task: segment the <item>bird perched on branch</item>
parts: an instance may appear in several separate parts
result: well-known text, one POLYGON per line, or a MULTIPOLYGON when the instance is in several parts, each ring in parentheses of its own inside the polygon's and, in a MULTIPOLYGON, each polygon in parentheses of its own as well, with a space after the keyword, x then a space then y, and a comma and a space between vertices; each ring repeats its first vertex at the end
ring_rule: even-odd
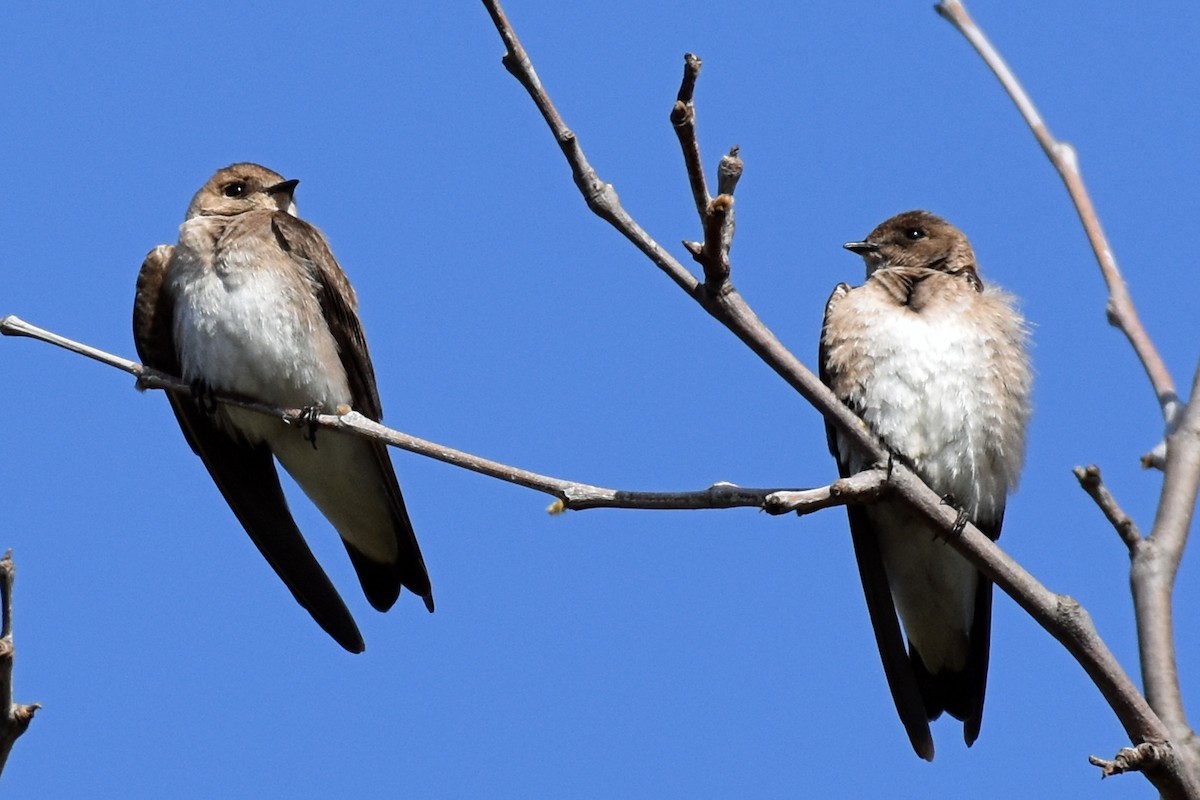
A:
POLYGON ((357 625, 297 528, 280 487, 276 459, 339 532, 369 603, 383 612, 395 603, 402 586, 421 597, 430 612, 434 607, 429 577, 385 445, 334 431, 292 425, 255 412, 212 402, 211 392, 225 392, 280 407, 327 413, 346 406, 377 422, 383 416, 375 376, 357 310, 357 297, 320 231, 297 216, 293 196, 297 183, 257 164, 238 163, 217 171, 192 198, 176 246, 160 245, 148 254, 138 277, 132 326, 137 350, 145 364, 193 383, 193 396, 169 391, 169 401, 185 436, 250 537, 296 599, 342 647, 360 653, 365 646, 357 625))
MULTIPOLYGON (((1023 457, 1032 379, 1026 348, 1027 327, 1009 295, 983 285, 969 240, 954 225, 926 211, 909 211, 884 221, 862 241, 846 243, 845 248, 864 257, 868 276, 862 286, 837 285, 826 307, 819 354, 822 379, 894 455, 994 541, 1000 534, 1007 494, 1016 488, 1023 457)), ((901 500, 883 500, 871 505, 846 507, 870 618, 896 708, 918 756, 932 761, 934 748, 928 722, 946 712, 963 722, 965 743, 974 743, 981 725, 989 656, 993 585, 901 500), (908 641, 907 652, 897 619, 897 611, 908 641)), ((834 426, 827 425, 829 444, 843 478, 872 466, 834 426)))

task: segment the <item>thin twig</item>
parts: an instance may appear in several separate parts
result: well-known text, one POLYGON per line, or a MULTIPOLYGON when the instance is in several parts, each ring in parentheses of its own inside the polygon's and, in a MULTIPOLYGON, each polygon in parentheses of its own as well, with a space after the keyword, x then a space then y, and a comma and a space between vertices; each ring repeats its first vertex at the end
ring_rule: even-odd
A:
POLYGON ((0 320, 0 335, 34 338, 117 368, 136 376, 140 376, 148 371, 139 363, 106 352, 27 323, 15 315, 9 315, 0 320))
POLYGON ((734 145, 725 156, 721 158, 718 164, 718 193, 732 195, 744 171, 744 165, 740 157, 740 146, 734 145))
POLYGON ((771 514, 794 513, 804 515, 837 505, 868 504, 876 501, 890 490, 890 472, 883 467, 863 471, 834 482, 827 486, 797 491, 779 491, 767 497, 764 510, 771 514))
POLYGON ((730 274, 730 253, 735 225, 733 192, 745 168, 735 145, 720 161, 718 168, 718 196, 712 199, 708 192, 696 129, 696 119, 693 97, 702 61, 691 52, 684 57, 684 75, 670 118, 679 140, 685 165, 704 236, 703 243, 684 240, 683 245, 703 269, 705 277, 704 287, 708 294, 715 295, 725 290, 730 274))
POLYGON ((651 238, 645 232, 622 207, 613 186, 601 180, 584 155, 573 132, 567 127, 546 93, 530 61, 498 3, 485 3, 494 23, 504 40, 507 51, 502 60, 504 66, 528 92, 542 115, 571 167, 574 180, 590 209, 615 227, 678 285, 685 291, 693 294, 699 285, 697 278, 651 238))
POLYGON ((1101 768, 1101 777, 1104 778, 1133 771, 1145 772, 1161 767, 1168 758, 1169 749, 1161 743, 1153 743, 1147 742, 1131 748, 1123 748, 1110 760, 1103 759, 1096 756, 1089 756, 1089 763, 1101 768))
POLYGON ((728 194, 720 194, 708 204, 705 222, 705 238, 699 259, 702 264, 705 276, 705 288, 711 294, 721 291, 729 280, 731 269, 729 254, 733 231, 734 209, 734 198, 728 194))
POLYGON ((697 212, 703 223, 707 206, 711 199, 708 191, 695 126, 694 89, 703 61, 691 52, 684 55, 684 72, 677 98, 670 114, 670 120, 678 137, 687 167, 687 174, 697 212))
POLYGON ((1143 542, 1137 525, 1123 510, 1103 483, 1099 467, 1094 464, 1087 467, 1074 467, 1073 472, 1085 492, 1091 497, 1113 526, 1130 551, 1132 556, 1143 542))
POLYGON ((12 617, 12 594, 15 572, 10 548, 0 561, 0 772, 2 772, 15 741, 27 730, 37 710, 41 708, 40 704, 15 704, 13 700, 13 677, 14 651, 12 617))
POLYGON ((708 204, 705 226, 705 239, 700 258, 705 274, 705 285, 708 292, 714 294, 722 291, 730 276, 731 268, 730 254, 736 225, 733 193, 744 169, 744 165, 739 155, 739 148, 735 145, 718 163, 718 196, 708 204))
POLYGON ((1180 407, 1175 385, 1168 369, 1142 324, 1084 183, 1074 149, 1067 143, 1054 138, 1030 98, 1005 61, 970 16, 960 0, 943 0, 934 7, 937 13, 951 23, 968 41, 995 75, 1016 106, 1038 142, 1062 179, 1076 209, 1109 291, 1108 320, 1125 334, 1145 370, 1156 395, 1169 430, 1173 426, 1180 407))
POLYGON ((550 507, 551 513, 597 507, 683 510, 743 507, 755 507, 773 515, 792 513, 804 515, 834 506, 872 503, 886 491, 887 471, 880 469, 865 471, 846 479, 840 479, 829 485, 810 489, 750 489, 727 483, 717 483, 705 490, 679 493, 621 492, 595 494, 592 487, 576 486, 570 492, 570 506, 560 500, 550 507))

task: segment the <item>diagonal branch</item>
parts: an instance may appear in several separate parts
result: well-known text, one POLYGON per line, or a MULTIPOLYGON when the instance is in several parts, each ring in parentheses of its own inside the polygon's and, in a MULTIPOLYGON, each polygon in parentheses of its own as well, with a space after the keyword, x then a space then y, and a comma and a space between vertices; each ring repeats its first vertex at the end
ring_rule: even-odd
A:
MULTIPOLYGON (((1189 761, 1192 775, 1200 775, 1200 741, 1187 722, 1179 682, 1172 614, 1172 596, 1175 577, 1184 550, 1200 484, 1200 409, 1195 402, 1184 408, 1177 396, 1174 381, 1140 321, 1081 176, 1075 151, 1068 144, 1055 139, 1014 74, 959 0, 943 0, 934 8, 967 39, 1002 84, 1065 184, 1078 213, 1109 291, 1108 318, 1125 334, 1146 371, 1166 421, 1167 439, 1142 461, 1165 470, 1157 515, 1150 536, 1143 540, 1127 517, 1122 521, 1110 513, 1117 506, 1092 493, 1086 474, 1079 479, 1116 527, 1131 551, 1131 584, 1137 622, 1140 661, 1147 700, 1171 731, 1182 757, 1189 761)), ((1192 399, 1200 389, 1200 369, 1192 386, 1192 399)), ((1102 490, 1097 470, 1094 486, 1102 490)))
POLYGON ((685 291, 692 293, 696 291, 699 283, 695 277, 646 233, 622 207, 612 186, 602 181, 586 159, 575 137, 549 99, 528 57, 512 29, 503 11, 497 3, 484 3, 503 39, 507 49, 502 63, 528 92, 554 135, 557 142, 572 169, 573 179, 591 210, 614 226, 678 285, 685 291))
POLYGON ((1063 181, 1076 209, 1109 291, 1107 314, 1109 322, 1124 333, 1144 367, 1169 429, 1173 425, 1180 410, 1175 384, 1167 367, 1142 324, 1084 183, 1075 151, 1068 143, 1055 139, 1022 86, 1002 57, 970 16, 960 0, 942 0, 935 7, 936 12, 951 23, 968 41, 999 80, 1063 181))
POLYGON ((1082 488, 1093 500, 1108 520, 1114 527, 1120 537, 1130 551, 1131 558, 1136 556, 1138 548, 1142 545, 1143 541, 1136 522, 1126 514, 1103 482, 1099 467, 1094 464, 1087 467, 1076 467, 1072 470, 1082 488))
MULTIPOLYGON (((1133 742, 1163 741, 1164 762, 1146 769, 1147 776, 1165 796, 1200 798, 1200 782, 1180 764, 1180 757, 1168 741, 1169 733, 1100 638, 1085 610, 1073 599, 1050 592, 971 524, 954 536, 957 513, 948 506, 907 467, 895 465, 891 483, 900 496, 948 537, 947 541, 1029 613, 1077 659, 1113 709, 1133 742)), ((676 281, 711 315, 728 328, 767 364, 878 464, 886 460, 886 452, 857 416, 850 412, 765 326, 727 279, 711 292, 708 282, 693 286, 676 281)), ((561 131, 568 130, 535 73, 528 56, 496 0, 483 0, 508 51, 502 62, 528 92, 550 126, 575 176, 590 170, 576 136, 570 133, 570 147, 563 146, 561 131)), ((646 254, 655 241, 622 210, 612 190, 598 204, 577 176, 577 182, 590 208, 646 254)), ((675 272, 653 256, 654 263, 671 274, 675 272)))

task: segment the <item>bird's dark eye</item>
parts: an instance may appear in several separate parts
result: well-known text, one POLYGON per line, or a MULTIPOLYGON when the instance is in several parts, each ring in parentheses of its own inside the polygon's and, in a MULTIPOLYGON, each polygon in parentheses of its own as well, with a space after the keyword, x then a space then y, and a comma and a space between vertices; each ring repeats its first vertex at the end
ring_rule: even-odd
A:
POLYGON ((911 241, 919 240, 925 237, 925 232, 918 228, 909 228, 904 231, 905 238, 911 241))
POLYGON ((224 185, 222 192, 223 192, 224 196, 231 198, 235 198, 243 196, 246 191, 246 186, 244 182, 239 181, 224 185))

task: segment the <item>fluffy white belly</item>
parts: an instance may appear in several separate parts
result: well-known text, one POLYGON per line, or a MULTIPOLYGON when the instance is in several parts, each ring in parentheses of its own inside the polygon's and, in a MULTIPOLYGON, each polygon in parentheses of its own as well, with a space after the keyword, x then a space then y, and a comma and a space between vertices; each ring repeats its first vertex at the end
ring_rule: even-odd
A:
POLYGON ((863 418, 892 451, 902 454, 933 489, 952 498, 976 520, 994 521, 1003 509, 1010 477, 996 444, 997 420, 1002 414, 1004 398, 997 395, 985 365, 992 359, 994 346, 976 329, 965 325, 948 329, 944 320, 934 327, 917 314, 892 317, 886 331, 868 329, 864 349, 874 355, 872 366, 860 378, 854 400, 863 418))
POLYGON ((182 269, 175 279, 175 339, 185 380, 201 379, 214 389, 226 390, 284 407, 319 405, 329 410, 351 399, 346 375, 333 339, 312 297, 299 296, 297 282, 271 270, 251 268, 220 274, 213 269, 182 269))

